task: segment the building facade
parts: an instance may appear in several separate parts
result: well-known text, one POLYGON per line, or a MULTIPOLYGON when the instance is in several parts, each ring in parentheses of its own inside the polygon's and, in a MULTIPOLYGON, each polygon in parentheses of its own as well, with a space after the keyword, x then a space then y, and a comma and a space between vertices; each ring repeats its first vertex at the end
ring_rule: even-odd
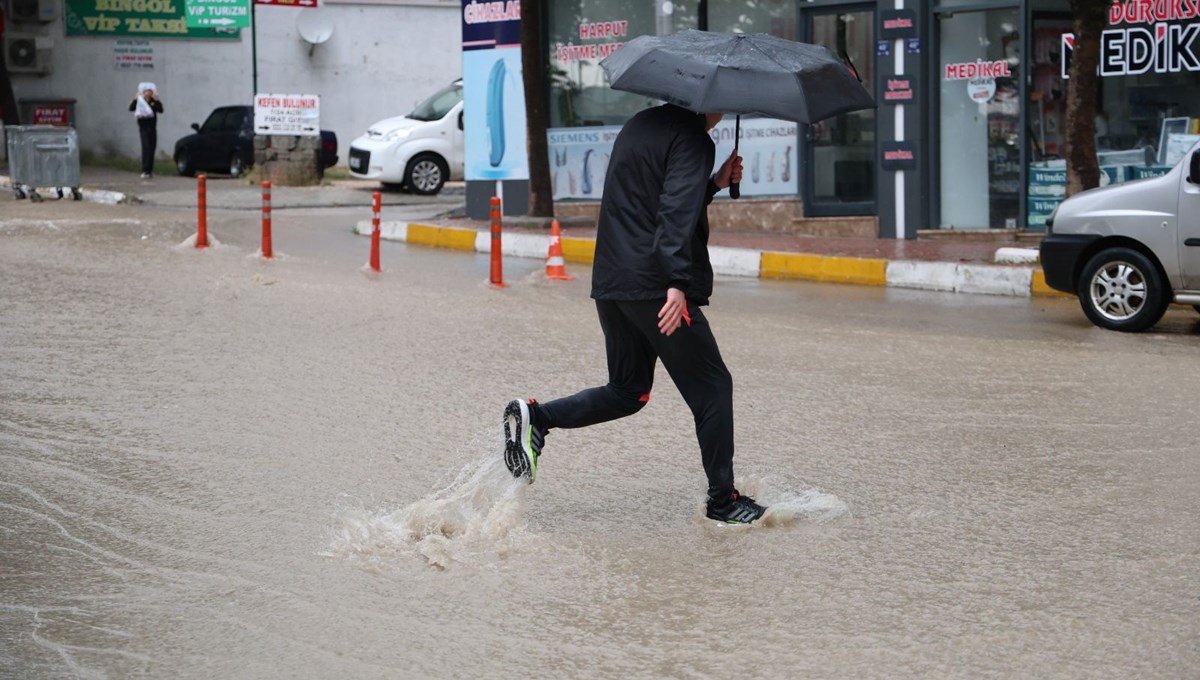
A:
MULTIPOLYGON (((913 238, 920 229, 1040 231, 1066 190, 1062 143, 1067 69, 1073 44, 1068 0, 888 0, 884 2, 759 0, 552 0, 546 18, 546 60, 550 68, 551 170, 557 199, 586 199, 599 195, 599 183, 615 131, 634 112, 654 102, 608 88, 598 61, 632 37, 696 28, 717 31, 760 32, 828 46, 853 65, 877 100, 877 109, 846 114, 811 126, 743 118, 742 154, 747 168, 741 195, 795 203, 804 218, 854 218, 871 220, 873 236, 913 238)), ((1183 155, 1200 130, 1200 2, 1114 2, 1102 43, 1097 144, 1104 183, 1128 181, 1161 173, 1183 155)), ((714 130, 720 160, 732 149, 732 124, 714 130)))
POLYGON ((184 24, 185 0, 8 0, 3 44, 15 94, 27 124, 69 122, 77 128, 82 149, 99 153, 132 157, 139 155, 138 131, 128 107, 142 80, 156 83, 166 108, 159 122, 159 156, 169 155, 176 140, 188 134, 216 106, 252 103, 256 83, 258 92, 320 95, 320 127, 337 132, 342 165, 351 141, 380 119, 407 113, 416 103, 461 75, 459 0, 323 0, 320 7, 302 7, 306 0, 255 5, 255 27, 225 32, 189 29, 184 24), (333 30, 327 41, 314 45, 301 39, 299 24, 314 15, 333 30))

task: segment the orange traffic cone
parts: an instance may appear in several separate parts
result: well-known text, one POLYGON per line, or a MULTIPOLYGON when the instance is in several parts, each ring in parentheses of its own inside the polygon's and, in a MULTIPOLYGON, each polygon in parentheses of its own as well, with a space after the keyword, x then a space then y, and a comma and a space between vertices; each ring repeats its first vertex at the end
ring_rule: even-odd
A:
POLYGON ((573 280, 574 278, 565 272, 565 264, 561 242, 561 228, 556 218, 551 225, 549 251, 546 260, 546 277, 553 280, 573 280))

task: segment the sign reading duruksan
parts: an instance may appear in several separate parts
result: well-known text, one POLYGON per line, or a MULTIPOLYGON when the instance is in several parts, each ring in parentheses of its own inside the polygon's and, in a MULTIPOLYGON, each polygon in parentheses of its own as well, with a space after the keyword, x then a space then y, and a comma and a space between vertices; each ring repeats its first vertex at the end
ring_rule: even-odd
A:
MULTIPOLYGON (((1125 3, 1113 3, 1109 13, 1109 28, 1101 33, 1099 74, 1103 77, 1200 71, 1200 4, 1190 0, 1176 2, 1131 0, 1125 3)), ((1062 37, 1062 54, 1061 77, 1067 79, 1074 46, 1074 34, 1064 33, 1062 37)))

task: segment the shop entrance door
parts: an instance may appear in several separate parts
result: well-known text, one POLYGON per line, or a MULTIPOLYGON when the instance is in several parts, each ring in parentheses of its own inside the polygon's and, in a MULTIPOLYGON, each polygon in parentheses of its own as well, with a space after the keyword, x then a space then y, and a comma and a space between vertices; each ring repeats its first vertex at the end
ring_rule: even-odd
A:
MULTIPOLYGON (((806 216, 872 215, 876 213, 875 134, 875 113, 873 109, 844 114, 810 125, 800 125, 803 164, 802 195, 806 216)), ((802 8, 803 41, 826 46, 853 64, 868 92, 873 93, 875 5, 844 5, 834 8, 802 8)))

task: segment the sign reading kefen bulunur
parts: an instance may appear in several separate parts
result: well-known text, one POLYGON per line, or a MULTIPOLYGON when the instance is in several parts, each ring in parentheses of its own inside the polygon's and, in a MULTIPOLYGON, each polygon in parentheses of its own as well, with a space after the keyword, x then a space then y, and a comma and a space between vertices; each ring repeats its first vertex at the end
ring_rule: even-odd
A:
POLYGON ((254 113, 254 132, 260 135, 287 135, 316 136, 320 134, 319 121, 319 95, 285 94, 257 94, 255 98, 254 113))

